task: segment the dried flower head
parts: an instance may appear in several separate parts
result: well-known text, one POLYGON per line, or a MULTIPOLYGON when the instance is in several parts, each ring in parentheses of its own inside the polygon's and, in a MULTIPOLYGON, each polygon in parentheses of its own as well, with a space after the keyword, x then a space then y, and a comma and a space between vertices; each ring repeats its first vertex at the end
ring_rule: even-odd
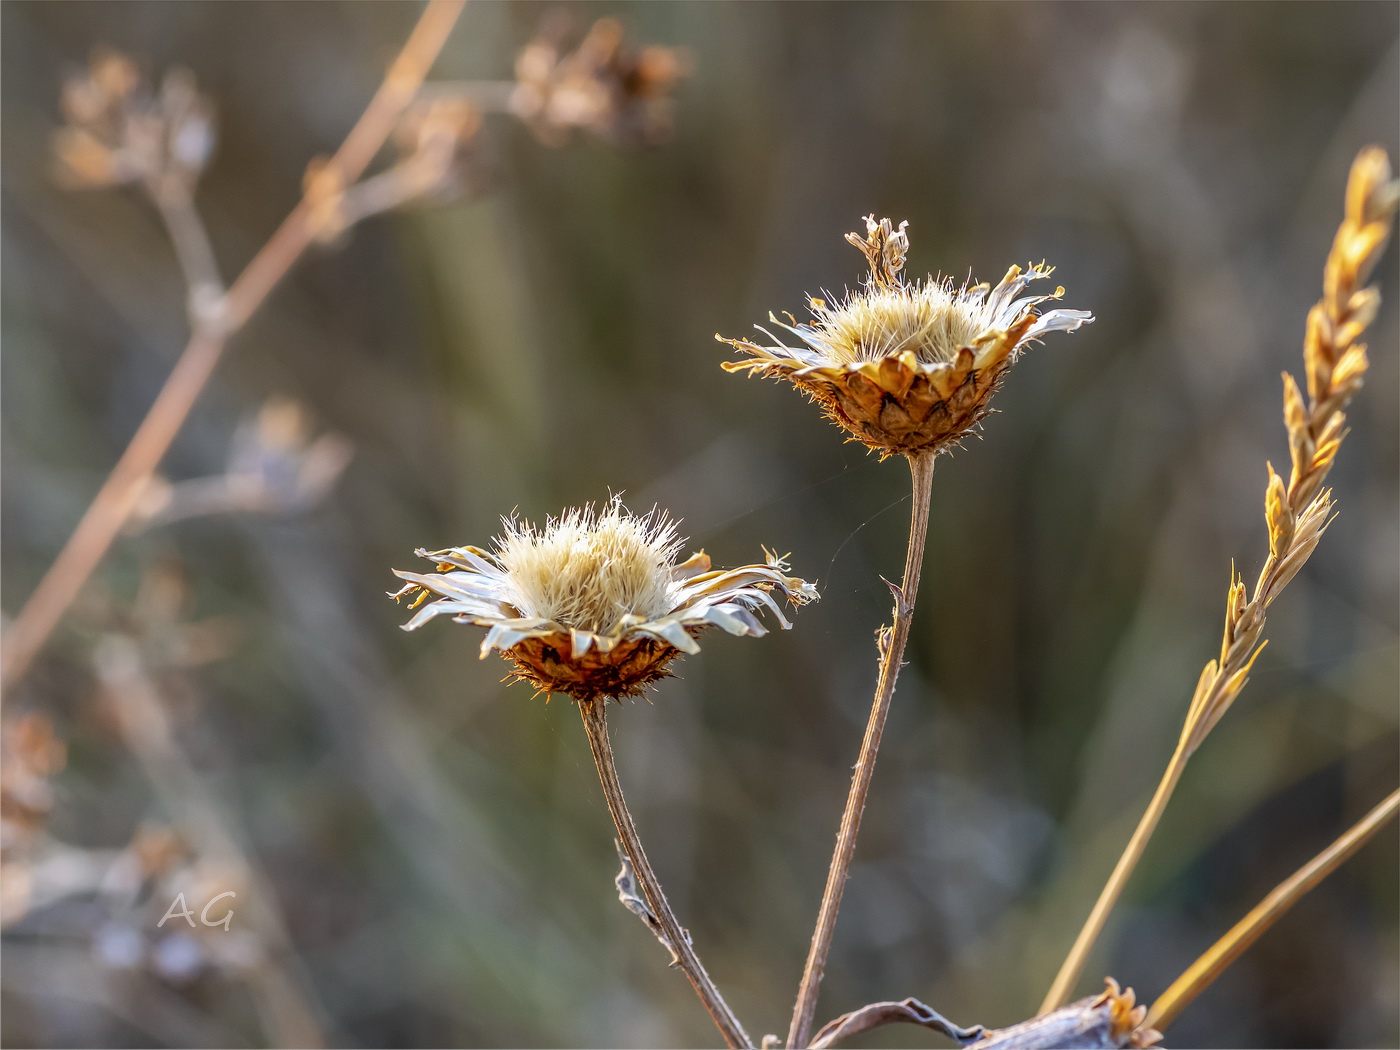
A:
POLYGON ((131 59, 111 50, 95 50, 87 73, 67 78, 60 101, 67 124, 53 135, 59 178, 75 186, 94 187, 146 182, 154 186, 171 180, 191 189, 213 151, 213 105, 196 91, 193 75, 185 69, 171 70, 163 79, 159 92, 152 95, 131 59))
POLYGON ((956 443, 989 412, 988 402, 1007 370, 1026 346, 1053 331, 1073 331, 1094 318, 1086 311, 1060 309, 1038 314, 1037 305, 1063 296, 1063 287, 1044 295, 1021 295, 1031 281, 1049 276, 1053 268, 1034 264, 1024 272, 1014 265, 994 288, 986 283, 957 286, 947 277, 906 283, 901 275, 908 248, 907 225, 866 217, 866 237, 851 233, 846 238, 865 254, 871 270, 863 288, 837 303, 809 297, 810 322, 786 324, 769 315, 773 323, 798 337, 801 343, 792 347, 760 327, 775 343, 766 347, 744 339, 717 338, 753 356, 748 360, 724 363, 725 369, 787 379, 812 397, 832 419, 859 441, 885 455, 943 450, 956 443))
POLYGON ((599 510, 591 505, 567 511, 540 528, 515 519, 504 519, 504 532, 490 553, 475 546, 416 554, 438 564, 435 575, 394 570, 407 584, 392 596, 398 599, 411 595, 413 608, 435 595, 403 628, 412 631, 437 615, 451 614, 456 622, 489 627, 480 651, 483 658, 495 647, 515 663, 514 677, 533 683, 540 692, 566 694, 578 700, 641 695, 646 685, 668 675, 667 665, 680 653, 697 653, 696 635, 713 625, 736 635, 761 636, 767 632, 754 613, 766 607, 785 629, 790 626, 773 595, 799 606, 818 597, 814 585, 786 575, 786 562, 770 553, 765 564, 715 571, 703 551, 677 563, 684 542, 677 536, 676 523, 659 511, 633 516, 615 497, 599 510))
POLYGON ((599 19, 573 51, 565 54, 563 44, 568 32, 568 16, 549 18, 516 59, 516 87, 509 106, 546 145, 561 145, 574 130, 585 130, 611 141, 632 144, 649 144, 665 140, 673 132, 671 97, 679 80, 690 72, 687 52, 678 48, 647 46, 634 51, 627 48, 622 24, 613 19, 599 19))
POLYGON ((974 1042, 964 1044, 968 1050, 1021 1050, 1028 1047, 1075 1047, 1102 1050, 1141 1050, 1158 1045, 1162 1034, 1144 1025, 1146 1007, 1136 1004, 1133 988, 1121 989, 1117 981, 1109 977, 1102 992, 1006 1028, 986 1031, 974 1042))

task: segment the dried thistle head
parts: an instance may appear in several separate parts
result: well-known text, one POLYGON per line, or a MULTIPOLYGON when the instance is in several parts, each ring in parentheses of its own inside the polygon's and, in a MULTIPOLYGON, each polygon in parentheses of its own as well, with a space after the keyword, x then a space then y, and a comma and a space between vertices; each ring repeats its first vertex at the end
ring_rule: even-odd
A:
POLYGON ((509 106, 546 145, 561 145, 574 130, 585 130, 607 140, 627 144, 650 144, 666 140, 673 130, 671 97, 680 79, 689 73, 690 61, 684 49, 656 46, 629 49, 621 23, 609 18, 597 20, 573 51, 565 53, 564 42, 568 34, 567 16, 548 17, 537 34, 518 55, 515 68, 517 85, 509 106))
POLYGON ((1029 1047, 1076 1047, 1100 1050, 1123 1050, 1156 1046, 1162 1037, 1160 1033, 1144 1025, 1147 1008, 1136 1004, 1133 988, 1122 989, 1112 977, 1105 979, 1105 989, 1101 992, 1010 1027, 986 1032, 974 1042, 966 1044, 967 1050, 1022 1050, 1029 1047))
POLYGON ((807 300, 812 321, 784 323, 769 315, 775 325, 798 337, 798 345, 789 345, 760 327, 774 342, 766 346, 742 339, 717 338, 751 355, 749 360, 724 363, 725 369, 787 379, 817 402, 832 420, 882 456, 943 450, 955 444, 989 412, 988 402, 1008 369, 1027 346, 1052 331, 1072 331, 1094 319, 1087 311, 1061 309, 1038 313, 1037 305, 1063 296, 1063 287, 1044 295, 1021 295, 1032 281, 1048 277, 1053 270, 1042 263, 1024 271, 1014 265, 994 288, 986 283, 956 286, 951 279, 930 277, 910 283, 901 276, 908 248, 907 225, 866 217, 867 235, 847 234, 847 239, 864 253, 871 269, 863 288, 834 304, 813 296, 807 300))
POLYGON ((197 92, 193 75, 186 69, 171 70, 162 81, 159 93, 151 93, 131 59, 109 49, 96 49, 86 73, 69 77, 62 88, 61 105, 67 123, 54 134, 53 142, 59 179, 77 187, 96 187, 145 182, 156 188, 172 182, 191 190, 212 153, 214 139, 212 103, 197 92))
POLYGON ((403 628, 412 631, 437 615, 451 614, 456 622, 489 627, 480 651, 483 658, 495 647, 515 663, 513 677, 533 683, 540 692, 565 694, 577 700, 641 695, 648 684, 668 675, 667 665, 680 654, 698 652, 697 635, 712 625, 736 635, 762 636, 767 631, 755 614, 766 607, 784 628, 789 628, 774 595, 799 606, 818 597, 814 585, 786 575, 786 562, 770 553, 765 563, 724 571, 714 570, 703 551, 677 562, 683 543, 672 520, 659 511, 633 516, 616 497, 599 509, 591 505, 567 511, 540 527, 509 518, 490 552, 472 546, 417 554, 437 564, 437 573, 394 572, 407 582, 393 597, 411 597, 414 608, 436 595, 403 628))

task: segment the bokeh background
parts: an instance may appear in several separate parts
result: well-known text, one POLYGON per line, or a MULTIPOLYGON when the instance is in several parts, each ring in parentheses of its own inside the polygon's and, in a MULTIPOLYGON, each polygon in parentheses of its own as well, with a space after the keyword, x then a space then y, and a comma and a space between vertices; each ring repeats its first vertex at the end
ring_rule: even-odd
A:
MULTIPOLYGON (((271 396, 290 397, 355 456, 327 498, 294 513, 201 515, 123 537, 24 683, 4 700, 7 721, 42 713, 67 749, 38 842, 6 863, 2 1038, 7 1045, 267 1045, 269 1004, 290 975, 333 1045, 692 1046, 716 1041, 708 1020, 653 938, 616 900, 610 826, 575 712, 500 683, 502 663, 475 659, 479 631, 442 622, 408 636, 385 593, 416 547, 486 542, 513 508, 532 518, 621 490, 634 508, 665 505, 721 564, 753 560, 768 543, 824 592, 788 632, 755 641, 716 636, 674 679, 612 717, 624 783, 673 905, 751 1033, 784 1032, 875 674, 874 630, 886 619, 907 523, 907 471, 847 443, 788 387, 723 374, 715 340, 859 277, 860 256, 841 241, 867 211, 911 221, 910 271, 998 278, 1011 262, 1045 258, 1095 325, 1031 352, 1009 376, 982 439, 939 463, 921 600, 819 1011, 822 1020, 872 1000, 917 996, 964 1024, 1004 1025, 1031 1014, 1167 760, 1200 666, 1216 650, 1231 559, 1249 578, 1262 561, 1264 462, 1287 463, 1278 372, 1301 372, 1300 338, 1358 147, 1397 149, 1397 6, 1333 2, 1285 4, 578 4, 575 23, 617 14, 637 40, 689 49, 671 142, 632 150, 583 136, 551 149, 510 118, 492 118, 467 197, 371 220, 305 260, 237 340, 163 467, 172 482, 220 474, 238 430, 271 396), (160 829, 190 819, 192 797, 250 858, 231 933, 154 926, 178 890, 195 909, 230 882, 160 829), (153 773, 119 729, 133 675, 171 727, 199 787, 153 773)), ((186 64, 217 103, 219 146, 198 195, 221 264, 232 276, 296 201, 306 162, 339 143, 419 12, 403 3, 39 4, 3 4, 3 611, 15 615, 150 404, 187 335, 180 275, 150 204, 130 191, 65 191, 53 181, 49 149, 61 85, 98 43, 120 47, 151 72, 186 64)), ((1378 273, 1387 300, 1371 337, 1373 370, 1334 475, 1341 516, 1274 612, 1251 686, 1193 763, 1083 982, 1111 973, 1149 999, 1267 892, 1396 784, 1398 583, 1397 270, 1393 248, 1378 273)), ((1397 841, 1390 828, 1271 931, 1170 1031, 1171 1046, 1395 1046, 1397 1039, 1397 841)), ((473 0, 437 68, 443 78, 503 78, 548 8, 473 0)), ((889 1027, 857 1045, 936 1045, 931 1032, 889 1027)), ((32 720, 29 749, 52 756, 32 720)))

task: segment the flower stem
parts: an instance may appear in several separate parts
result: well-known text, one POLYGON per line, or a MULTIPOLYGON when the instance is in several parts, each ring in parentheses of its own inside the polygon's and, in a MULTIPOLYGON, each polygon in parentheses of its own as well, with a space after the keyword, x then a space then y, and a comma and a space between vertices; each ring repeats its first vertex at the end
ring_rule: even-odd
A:
POLYGON ((902 585, 896 590, 893 628, 881 635, 881 663, 872 707, 842 818, 817 921, 802 978, 786 1044, 788 1048, 807 1047, 820 988, 872 778, 881 739, 909 635, 924 555, 935 455, 927 452, 908 455, 912 478, 911 523, 902 585))
POLYGON ((688 934, 680 925, 669 905, 644 850, 621 789, 606 724, 605 698, 579 702, 580 712, 607 803, 624 850, 630 862, 637 882, 655 919, 667 946, 731 1048, 750 1048, 754 1045, 702 965, 691 944, 688 934))
POLYGON ((1039 1014, 1048 1013, 1062 1006, 1069 997, 1108 918, 1138 862, 1172 796, 1191 753, 1188 737, 1185 732, 1129 842, 1126 846, 1039 1009, 1039 1014))

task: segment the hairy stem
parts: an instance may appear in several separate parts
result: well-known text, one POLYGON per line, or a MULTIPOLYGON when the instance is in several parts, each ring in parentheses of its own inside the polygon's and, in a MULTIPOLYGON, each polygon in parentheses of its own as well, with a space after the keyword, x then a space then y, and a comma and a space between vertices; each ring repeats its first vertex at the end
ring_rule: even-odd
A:
POLYGON ((750 1048, 754 1045, 702 965, 692 946, 687 932, 680 926, 665 897, 658 879, 647 858, 621 789, 606 724, 605 698, 579 702, 580 712, 607 803, 623 847, 636 879, 667 946, 731 1048, 750 1048))
POLYGON ((1162 1031, 1242 953, 1297 901, 1348 859, 1400 810, 1400 789, 1380 803, 1359 822, 1277 887, 1258 905, 1194 963, 1152 1004, 1144 1023, 1148 1027, 1162 1031))
MULTIPOLYGON (((228 336, 246 323, 305 250, 315 235, 310 205, 303 199, 248 264, 221 302, 216 314, 197 327, 149 411, 74 531, 3 637, 0 653, 0 686, 11 687, 21 678, 81 588, 107 552, 206 385, 223 354, 228 336)), ((464 6, 465 0, 432 0, 370 103, 331 161, 345 185, 354 184, 385 142, 405 108, 411 103, 464 6)))
POLYGON ((819 913, 804 970, 786 1044, 788 1048, 807 1047, 827 959, 846 882, 848 878, 884 727, 908 640, 924 555, 934 463, 933 453, 919 453, 908 456, 912 477, 911 523, 902 585, 896 590, 893 628, 881 634, 881 661, 873 703, 837 837, 819 913))
POLYGON ((1038 1012, 1044 1014, 1054 1011, 1067 1001, 1108 918, 1144 851, 1172 796, 1191 752, 1184 737, 1167 766, 1154 794, 1059 971, 1038 1012))

